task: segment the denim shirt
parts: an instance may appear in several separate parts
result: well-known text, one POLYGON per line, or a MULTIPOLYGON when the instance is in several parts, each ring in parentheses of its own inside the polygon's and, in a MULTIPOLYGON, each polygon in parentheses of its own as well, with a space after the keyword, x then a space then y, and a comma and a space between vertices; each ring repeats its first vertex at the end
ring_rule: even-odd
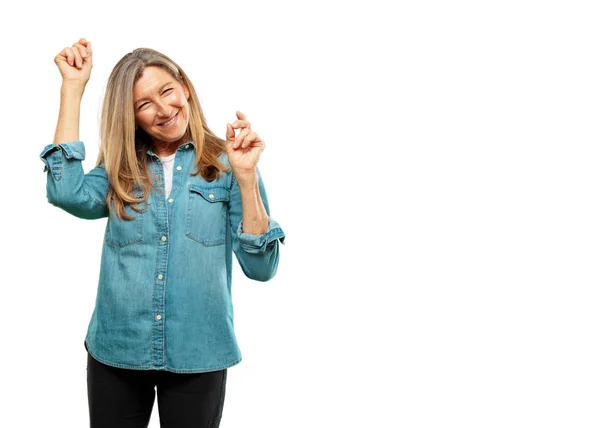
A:
MULTIPOLYGON (((234 253, 245 275, 253 280, 266 281, 275 275, 279 259, 279 242, 284 243, 285 235, 277 222, 270 218, 267 232, 261 235, 253 235, 242 232, 242 207, 240 189, 231 170, 211 182, 189 174, 195 171, 195 144, 191 141, 180 146, 176 151, 171 192, 168 198, 152 189, 147 202, 137 205, 144 210, 138 213, 126 205, 125 214, 136 215, 134 221, 119 220, 113 212, 109 213, 105 200, 110 186, 103 164, 84 174, 81 161, 85 156, 84 143, 77 141, 58 145, 50 144, 44 148, 40 156, 47 172, 47 197, 49 202, 75 216, 86 219, 108 218, 104 238, 96 301, 84 343, 87 350, 95 359, 110 366, 140 370, 164 370, 181 373, 214 371, 230 367, 241 361, 241 353, 236 341, 231 294, 232 257, 234 253)), ((158 155, 148 150, 148 166, 151 174, 158 177, 158 187, 164 191, 164 171, 158 155)), ((269 215, 269 208, 262 179, 257 168, 260 195, 269 215)), ((223 152, 218 160, 229 166, 227 155, 223 152)), ((136 187, 135 196, 143 196, 143 191, 136 187)))

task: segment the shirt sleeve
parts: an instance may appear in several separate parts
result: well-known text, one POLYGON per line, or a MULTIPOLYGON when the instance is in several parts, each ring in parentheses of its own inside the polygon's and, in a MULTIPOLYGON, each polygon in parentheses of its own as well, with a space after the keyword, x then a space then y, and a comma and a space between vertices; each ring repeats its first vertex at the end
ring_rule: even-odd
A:
POLYGON ((233 250, 244 273, 249 278, 260 281, 267 281, 273 277, 277 270, 279 259, 279 243, 284 244, 285 235, 280 225, 270 217, 270 210, 263 182, 259 171, 257 168, 259 191, 267 213, 269 224, 268 229, 264 234, 254 235, 243 232, 242 226, 242 207, 240 190, 237 182, 233 176, 232 188, 230 200, 230 218, 233 241, 233 250))
POLYGON ((47 172, 47 198, 50 203, 64 210, 77 217, 87 219, 95 219, 109 216, 106 202, 106 198, 108 191, 108 179, 103 165, 97 166, 88 173, 84 174, 81 160, 85 160, 85 148, 82 141, 47 145, 41 152, 40 157, 44 164, 44 172, 47 172))

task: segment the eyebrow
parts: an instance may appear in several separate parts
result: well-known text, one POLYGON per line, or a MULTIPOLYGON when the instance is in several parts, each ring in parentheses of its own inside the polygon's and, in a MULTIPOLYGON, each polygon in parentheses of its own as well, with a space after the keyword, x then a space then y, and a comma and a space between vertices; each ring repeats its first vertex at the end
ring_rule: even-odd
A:
MULTIPOLYGON (((171 81, 163 85, 159 88, 158 92, 162 92, 163 89, 167 86, 173 84, 173 81, 171 81)), ((149 99, 147 97, 143 97, 139 99, 135 101, 134 100, 134 105, 138 104, 141 101, 149 99)))

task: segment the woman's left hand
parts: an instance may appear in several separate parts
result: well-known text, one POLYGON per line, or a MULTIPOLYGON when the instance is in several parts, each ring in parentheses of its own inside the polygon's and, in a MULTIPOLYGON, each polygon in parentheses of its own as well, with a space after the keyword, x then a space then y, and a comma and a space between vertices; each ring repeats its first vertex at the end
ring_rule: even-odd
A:
POLYGON ((236 110, 237 120, 231 124, 227 123, 226 144, 226 150, 229 160, 231 166, 237 179, 247 176, 254 176, 256 167, 261 153, 264 150, 265 144, 257 134, 251 130, 250 123, 242 112, 236 110), (242 129, 236 138, 234 129, 242 129))

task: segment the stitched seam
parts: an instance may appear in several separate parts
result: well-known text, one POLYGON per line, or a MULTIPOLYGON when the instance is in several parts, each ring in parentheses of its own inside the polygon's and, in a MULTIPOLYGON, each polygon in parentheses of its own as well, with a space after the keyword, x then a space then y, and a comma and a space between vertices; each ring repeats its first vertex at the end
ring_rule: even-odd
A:
MULTIPOLYGON (((239 358, 239 359, 227 364, 221 366, 205 368, 187 369, 173 369, 167 366, 164 366, 164 370, 176 373, 200 373, 213 371, 225 369, 233 366, 241 362, 243 358, 239 358)), ((110 361, 103 358, 98 357, 95 353, 91 351, 88 345, 88 351, 94 358, 103 363, 115 367, 130 369, 135 370, 163 370, 161 369, 157 369, 156 366, 136 366, 123 364, 110 361)))
MULTIPOLYGON (((218 202, 224 203, 228 201, 222 200, 214 201, 210 201, 206 196, 199 192, 190 185, 188 193, 188 206, 186 216, 186 237, 200 244, 205 247, 216 247, 225 245, 226 241, 227 221, 227 213, 225 216, 225 232, 217 238, 213 239, 206 238, 199 235, 196 227, 192 227, 193 209, 192 207, 194 198, 196 198, 191 194, 193 192, 202 196, 202 199, 212 204, 216 204, 218 202)), ((224 210, 228 213, 228 209, 224 210)))
POLYGON ((82 186, 84 192, 89 198, 90 199, 97 204, 101 205, 105 205, 105 202, 103 202, 97 199, 93 196, 92 195, 87 188, 85 182, 84 183, 83 181, 82 186))
POLYGON ((73 157, 73 153, 69 146, 68 146, 63 143, 64 144, 59 144, 60 150, 61 148, 66 158, 69 159, 73 157))

